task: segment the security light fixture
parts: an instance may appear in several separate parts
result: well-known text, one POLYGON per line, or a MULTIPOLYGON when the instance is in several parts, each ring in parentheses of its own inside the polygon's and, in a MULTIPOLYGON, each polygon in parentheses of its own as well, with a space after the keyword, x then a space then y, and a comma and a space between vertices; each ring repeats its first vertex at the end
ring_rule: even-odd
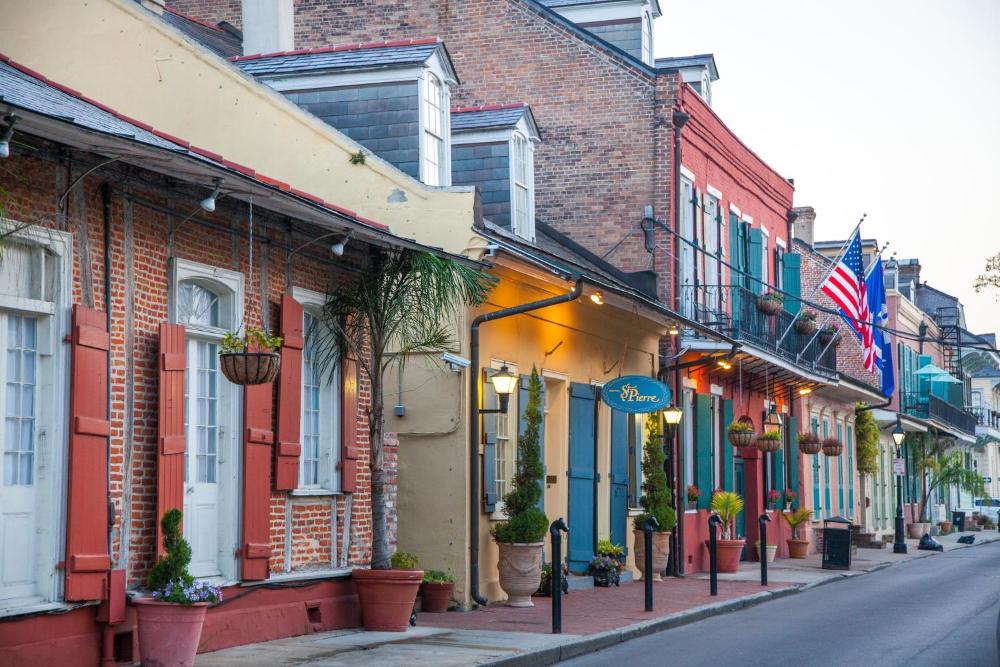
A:
POLYGON ((604 305, 604 298, 602 292, 598 290, 589 296, 592 302, 598 305, 604 305))
POLYGON ((732 364, 727 359, 722 358, 717 360, 717 366, 724 370, 728 370, 732 368, 732 364))
POLYGON ((18 119, 17 116, 10 115, 3 118, 6 125, 0 137, 0 158, 7 158, 10 154, 10 142, 12 138, 14 130, 14 126, 18 119))
POLYGON ((210 214, 216 210, 216 201, 220 193, 222 183, 222 179, 216 178, 214 188, 210 195, 199 202, 201 208, 210 214))
POLYGON ((339 241, 335 243, 331 246, 331 251, 335 256, 339 257, 343 255, 347 244, 350 239, 350 234, 348 234, 339 241))

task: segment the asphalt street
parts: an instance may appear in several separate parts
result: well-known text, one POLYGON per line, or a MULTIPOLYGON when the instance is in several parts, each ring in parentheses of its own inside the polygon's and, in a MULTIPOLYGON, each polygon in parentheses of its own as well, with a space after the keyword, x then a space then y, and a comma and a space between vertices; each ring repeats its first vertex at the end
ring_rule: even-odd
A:
POLYGON ((871 574, 825 585, 751 608, 651 635, 564 663, 576 667, 619 665, 737 666, 764 665, 889 667, 894 665, 968 667, 999 666, 997 637, 1000 606, 1000 542, 901 563, 871 574))

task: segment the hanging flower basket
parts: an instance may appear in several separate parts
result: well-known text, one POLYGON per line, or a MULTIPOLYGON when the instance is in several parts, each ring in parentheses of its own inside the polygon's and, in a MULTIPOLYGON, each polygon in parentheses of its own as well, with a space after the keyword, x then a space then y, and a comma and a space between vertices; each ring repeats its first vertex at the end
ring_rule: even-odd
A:
POLYGON ((828 345, 831 347, 836 348, 839 344, 840 340, 840 336, 838 328, 834 326, 823 327, 818 336, 819 342, 824 347, 828 345))
POLYGON ((843 449, 843 444, 835 438, 825 438, 822 442, 822 447, 823 453, 827 456, 841 456, 843 449))
POLYGON ((817 436, 810 432, 798 433, 797 439, 799 448, 803 454, 814 455, 819 453, 822 449, 822 444, 817 436))
POLYGON ((222 372, 229 381, 238 385, 256 385, 271 382, 277 377, 280 369, 280 354, 271 352, 261 353, 243 353, 220 354, 220 363, 222 372))
POLYGON ((731 424, 727 431, 729 441, 733 447, 745 447, 752 446, 756 435, 753 429, 752 423, 749 423, 741 419, 731 424))
POLYGON ((778 451, 782 448, 782 443, 780 437, 780 432, 770 432, 756 437, 754 443, 759 451, 766 453, 773 453, 778 451), (777 434, 776 438, 772 433, 777 434))
POLYGON ((806 310, 800 313, 795 320, 793 326, 795 331, 799 334, 805 336, 810 336, 815 333, 817 328, 816 323, 816 312, 806 310))
POLYGON ((783 309, 783 297, 780 293, 774 292, 770 292, 765 294, 758 296, 756 300, 756 305, 759 312, 768 315, 777 315, 783 309))

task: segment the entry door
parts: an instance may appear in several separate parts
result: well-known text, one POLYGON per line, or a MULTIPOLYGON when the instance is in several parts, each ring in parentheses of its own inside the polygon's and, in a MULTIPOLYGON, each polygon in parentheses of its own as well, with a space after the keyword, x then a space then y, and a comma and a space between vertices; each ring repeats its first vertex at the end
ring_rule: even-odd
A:
POLYGON ((5 351, 0 360, 0 414, 4 415, 0 435, 0 449, 3 453, 0 463, 0 496, 0 600, 33 596, 36 592, 36 563, 34 538, 36 531, 36 514, 35 443, 37 436, 37 400, 36 380, 38 373, 37 326, 35 318, 0 314, 0 347, 5 351))
POLYGON ((213 340, 191 337, 188 341, 185 404, 187 408, 187 431, 185 461, 184 534, 192 549, 191 574, 196 577, 220 576, 219 558, 220 508, 220 464, 224 459, 222 443, 226 436, 223 420, 223 385, 229 385, 219 371, 218 344, 213 340))
POLYGON ((597 477, 596 472, 596 439, 595 388, 587 384, 572 383, 570 390, 569 450, 568 488, 568 523, 569 527, 568 544, 569 568, 575 572, 585 572, 589 563, 595 552, 595 510, 597 477))
POLYGON ((627 551, 628 487, 629 431, 628 427, 629 415, 612 409, 611 414, 611 447, 610 476, 610 537, 612 542, 626 547, 627 551))

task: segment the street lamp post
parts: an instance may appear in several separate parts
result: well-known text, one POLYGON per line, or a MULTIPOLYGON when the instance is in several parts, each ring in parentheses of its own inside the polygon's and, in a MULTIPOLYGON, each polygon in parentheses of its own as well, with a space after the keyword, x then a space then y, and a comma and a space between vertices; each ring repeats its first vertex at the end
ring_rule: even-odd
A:
MULTIPOLYGON (((683 410, 672 403, 663 412, 665 425, 662 437, 663 448, 665 453, 664 468, 668 481, 673 480, 674 486, 678 486, 680 475, 675 480, 674 473, 674 439, 677 428, 683 417, 683 410)), ((673 576, 678 575, 677 558, 678 545, 677 540, 677 530, 672 530, 670 537, 670 550, 667 567, 667 574, 673 576)), ((674 493, 680 493, 676 488, 674 493)), ((637 559, 641 554, 636 554, 637 559)))
MULTIPOLYGON (((903 500, 902 488, 903 480, 903 476, 896 474, 897 488, 897 503, 895 521, 895 536, 893 548, 893 553, 900 554, 907 554, 907 547, 904 537, 904 521, 902 504, 903 500)), ((897 423, 892 432, 892 437, 896 447, 896 459, 901 458, 901 446, 905 437, 905 433, 897 415, 897 423)))

